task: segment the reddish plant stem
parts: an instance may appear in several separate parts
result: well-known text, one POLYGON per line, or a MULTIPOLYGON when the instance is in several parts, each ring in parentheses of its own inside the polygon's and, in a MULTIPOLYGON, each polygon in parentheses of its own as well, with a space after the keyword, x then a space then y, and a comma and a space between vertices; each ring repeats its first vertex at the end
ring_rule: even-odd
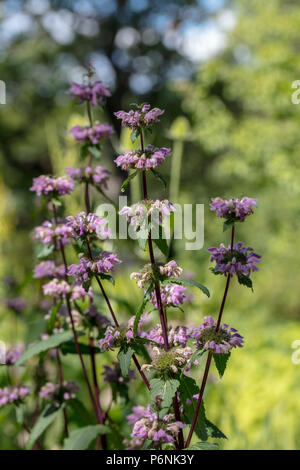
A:
MULTIPOLYGON (((81 365, 85 381, 87 385, 90 397, 94 412, 97 422, 99 422, 97 406, 95 400, 86 369, 83 358, 81 353, 73 317, 71 307, 69 296, 66 296, 66 301, 68 313, 70 319, 74 340, 75 348, 80 360, 81 365)), ((68 283, 68 277, 67 273, 68 267, 64 247, 62 242, 60 240, 59 244, 64 266, 65 270, 64 278, 68 283)), ((55 205, 53 203, 53 212, 55 224, 57 225, 57 218, 55 205)))
MULTIPOLYGON (((154 284, 156 298, 162 331, 163 336, 164 340, 164 347, 165 351, 169 351, 168 332, 167 317, 164 311, 161 295, 160 286, 159 282, 155 281, 154 284)), ((155 272, 156 263, 154 255, 152 239, 150 230, 148 237, 148 244, 150 260, 153 272, 155 272)), ((173 399, 173 405, 175 417, 177 421, 181 421, 180 412, 180 403, 176 393, 173 399)), ((142 181, 144 200, 148 200, 147 180, 146 176, 146 172, 144 169, 142 172, 142 181)), ((184 447, 184 439, 182 430, 180 428, 178 435, 178 442, 176 442, 176 448, 181 449, 184 447)), ((144 145, 143 134, 142 129, 140 135, 141 149, 144 153, 144 145)))
MULTIPOLYGON (((186 448, 189 447, 198 417, 207 381, 209 371, 213 354, 209 351, 205 367, 204 373, 197 403, 190 430, 187 440, 184 447, 186 448)), ((223 313, 228 292, 231 277, 229 274, 227 277, 225 289, 221 304, 217 322, 215 331, 218 332, 221 322, 223 313)), ((233 224, 231 235, 231 251, 233 250, 234 238, 235 229, 233 224)))
MULTIPOLYGON (((57 348, 56 352, 58 368, 59 381, 60 387, 63 387, 63 376, 62 365, 60 357, 59 351, 57 348)), ((64 423, 65 435, 67 438, 69 435, 68 426, 68 422, 67 413, 65 408, 63 408, 64 423)))

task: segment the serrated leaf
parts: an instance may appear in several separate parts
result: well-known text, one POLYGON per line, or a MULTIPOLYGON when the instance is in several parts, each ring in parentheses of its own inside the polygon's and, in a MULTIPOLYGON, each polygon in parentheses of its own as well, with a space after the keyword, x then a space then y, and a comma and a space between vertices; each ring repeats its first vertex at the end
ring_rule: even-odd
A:
POLYGON ((96 159, 99 159, 100 158, 102 153, 100 148, 96 146, 89 146, 88 148, 88 152, 92 154, 96 159))
MULTIPOLYGON (((180 384, 179 389, 181 401, 184 409, 184 417, 186 423, 191 424, 193 419, 194 414, 196 409, 197 400, 193 398, 193 395, 199 394, 199 388, 196 383, 195 380, 190 377, 186 376, 183 373, 180 378, 180 384), (191 404, 187 404, 187 399, 188 401, 191 404)), ((195 428, 195 431, 199 438, 203 440, 206 440, 208 436, 206 428, 205 419, 205 410, 203 400, 202 400, 195 428)))
POLYGON ((53 404, 48 404, 43 411, 37 420, 30 434, 29 439, 26 445, 27 450, 31 449, 36 441, 44 432, 56 418, 60 411, 64 407, 64 403, 61 407, 53 409, 53 404))
POLYGON ((150 380, 150 399, 152 410, 156 399, 157 395, 162 395, 162 401, 161 405, 163 416, 168 408, 169 409, 172 404, 173 398, 180 384, 179 380, 173 379, 168 379, 164 380, 155 378, 155 379, 150 380))
POLYGON ((109 282, 113 285, 115 285, 115 281, 113 277, 111 275, 104 273, 100 273, 99 276, 102 280, 105 280, 109 282))
POLYGON ((156 170, 152 168, 151 167, 151 171, 154 176, 163 184, 165 190, 167 188, 167 184, 165 179, 164 178, 161 173, 160 173, 156 170))
POLYGON ((208 297, 210 297, 210 293, 207 287, 203 285, 196 281, 188 279, 174 278, 170 278, 166 281, 179 284, 185 284, 193 286, 198 288, 208 297))
POLYGON ((230 356, 230 353, 226 353, 228 354, 213 354, 214 361, 216 366, 219 373, 221 379, 225 371, 227 364, 227 362, 230 356))
POLYGON ((252 289, 253 292, 253 285, 252 281, 249 277, 245 276, 238 276, 238 280, 239 284, 244 285, 247 287, 252 289))
POLYGON ((131 173, 128 177, 123 183, 121 187, 121 192, 125 192, 126 189, 129 184, 130 181, 137 176, 138 172, 138 170, 134 171, 136 172, 131 173))
POLYGON ((126 348, 122 346, 119 351, 117 356, 120 364, 121 372, 123 376, 124 377, 128 377, 128 373, 132 356, 134 352, 134 350, 130 347, 126 347, 126 348))
POLYGON ((219 446, 215 443, 203 442, 198 442, 192 445, 193 446, 188 447, 188 450, 218 450, 219 446))
POLYGON ((87 449, 94 439, 95 440, 99 435, 103 435, 111 432, 110 428, 105 425, 99 424, 97 425, 93 425, 87 426, 71 431, 69 437, 64 440, 64 445, 63 450, 83 450, 87 449))
POLYGON ((207 419, 205 419, 206 426, 207 432, 209 437, 227 439, 227 437, 217 426, 212 423, 207 419))
MULTIPOLYGON (((18 366, 28 359, 44 351, 57 348, 61 344, 73 340, 73 335, 72 331, 65 331, 65 332, 52 335, 48 339, 42 340, 27 348, 15 364, 15 366, 18 366)), ((78 336, 80 336, 84 333, 77 333, 78 336)))

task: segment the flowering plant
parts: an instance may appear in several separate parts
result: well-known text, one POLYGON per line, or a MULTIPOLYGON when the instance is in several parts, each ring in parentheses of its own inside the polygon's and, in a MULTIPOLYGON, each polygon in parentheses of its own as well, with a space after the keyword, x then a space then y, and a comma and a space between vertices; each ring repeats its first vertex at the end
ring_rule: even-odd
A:
MULTIPOLYGON (((78 168, 68 167, 65 175, 59 177, 42 175, 35 179, 31 190, 47 201, 51 212, 48 219, 34 229, 34 239, 41 243, 40 260, 34 270, 34 278, 43 281, 42 291, 51 305, 45 317, 46 327, 41 340, 22 352, 12 350, 7 360, 7 365, 20 364, 38 353, 42 361, 47 353, 56 364, 57 381, 45 379, 38 392, 39 397, 48 403, 31 431, 27 446, 32 447, 47 426, 50 417, 62 411, 64 422, 64 448, 90 446, 94 440, 96 448, 113 449, 112 430, 117 430, 123 437, 120 445, 129 449, 168 449, 215 448, 215 444, 208 440, 227 437, 206 416, 203 399, 212 360, 222 378, 232 350, 243 347, 243 338, 236 329, 223 323, 224 309, 230 285, 236 275, 240 284, 252 287, 251 274, 259 269, 260 256, 241 242, 235 242, 235 229, 237 222, 244 223, 257 206, 257 200, 252 198, 230 199, 213 198, 210 208, 221 218, 225 219, 224 229, 231 228, 230 245, 209 248, 210 261, 216 263, 211 272, 225 277, 225 289, 218 315, 199 318, 198 326, 175 325, 172 316, 173 308, 182 309, 191 299, 188 288, 192 286, 198 288, 203 295, 210 296, 208 288, 184 275, 183 268, 169 256, 169 246, 163 235, 164 220, 176 211, 173 203, 167 200, 149 199, 149 173, 158 176, 156 168, 164 163, 166 157, 172 158, 170 148, 144 145, 145 133, 158 123, 164 111, 146 104, 135 105, 128 111, 119 111, 114 114, 121 122, 122 126, 130 129, 133 142, 139 140, 140 149, 124 151, 114 161, 123 171, 134 170, 129 178, 140 177, 143 190, 143 200, 124 207, 119 212, 138 233, 139 247, 150 260, 131 275, 141 292, 141 303, 135 314, 125 321, 109 294, 105 282, 114 282, 113 275, 121 261, 116 253, 107 249, 107 240, 112 250, 111 235, 107 220, 94 212, 90 194, 91 185, 100 188, 100 194, 109 185, 109 172, 101 165, 95 165, 95 159, 100 157, 102 140, 109 138, 113 132, 113 126, 93 121, 92 106, 103 105, 110 94, 108 88, 99 81, 93 82, 90 72, 84 84, 73 83, 69 92, 73 98, 86 106, 88 121, 87 126, 75 126, 71 130, 74 139, 82 144, 81 157, 88 159, 87 166, 78 168), (85 426, 69 432, 69 419, 72 405, 81 403, 77 397, 78 387, 75 382, 65 379, 64 355, 74 353, 78 357, 93 413, 88 422, 90 439, 80 440, 86 431, 85 426), (132 382, 142 379, 147 403, 134 405, 131 412, 127 411, 127 421, 130 427, 119 429, 111 411, 118 400, 129 403, 128 395, 132 382), (75 183, 84 187, 84 210, 74 215, 64 215, 62 199, 73 191, 75 183), (111 402, 104 405, 102 390, 109 385, 111 392, 111 402), (205 361, 204 373, 200 383, 196 377, 201 361, 205 361), (75 249, 77 257, 70 262, 71 247, 75 249), (99 373, 96 360, 99 356, 103 372, 99 373), (166 258, 164 262, 157 262, 157 254, 166 258), (98 310, 99 294, 104 313, 98 310), (108 366, 103 362, 114 355, 108 366)), ((30 390, 20 384, 19 387, 0 389, 0 406, 13 402, 23 403, 30 390)), ((121 188, 124 192, 128 183, 127 179, 121 188)))

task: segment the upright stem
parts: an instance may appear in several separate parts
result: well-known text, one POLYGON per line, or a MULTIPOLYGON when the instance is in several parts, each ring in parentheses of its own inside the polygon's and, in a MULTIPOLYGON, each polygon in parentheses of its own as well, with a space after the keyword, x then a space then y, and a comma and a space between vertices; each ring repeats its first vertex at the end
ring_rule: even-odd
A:
MULTIPOLYGON (((209 351, 205 367, 204 373, 197 403, 190 430, 187 440, 184 447, 186 448, 189 447, 198 417, 207 381, 213 353, 209 351)), ((221 304, 217 322, 215 330, 216 332, 219 330, 227 296, 231 277, 228 275, 227 277, 225 289, 221 304)), ((234 238, 235 229, 233 224, 231 235, 231 251, 233 250, 234 238)))
MULTIPOLYGON (((80 360, 85 381, 87 385, 91 401, 97 422, 99 422, 97 406, 95 400, 90 383, 85 365, 83 359, 78 341, 78 337, 76 331, 74 321, 72 314, 71 306, 69 297, 66 295, 66 301, 68 313, 70 319, 74 340, 75 348, 80 360)), ((65 272, 64 276, 67 283, 68 279, 67 271, 68 267, 63 244, 60 240, 59 244, 64 266, 65 272)), ((57 218, 55 205, 53 203, 53 212, 55 224, 57 225, 57 218)))
MULTIPOLYGON (((169 351, 169 348, 167 318, 165 314, 161 297, 160 285, 159 282, 155 281, 154 286, 160 320, 164 342, 164 347, 165 351, 169 351)), ((148 245, 151 264, 153 272, 155 270, 156 264, 154 255, 152 239, 150 229, 148 237, 148 245)), ((173 403, 174 413, 177 421, 181 421, 180 414, 180 407, 179 400, 176 393, 173 399, 173 403)), ((144 169, 142 172, 142 179, 144 200, 148 200, 147 180, 146 176, 146 172, 144 169)), ((178 435, 178 447, 179 449, 183 448, 184 442, 183 433, 180 428, 178 435)), ((144 153, 144 146, 143 133, 141 129, 140 137, 141 145, 141 149, 144 153)))
MULTIPOLYGON (((57 348, 56 352, 58 368, 59 381, 60 387, 63 387, 63 376, 62 365, 60 357, 59 351, 57 348)), ((67 413, 65 408, 63 408, 64 423, 65 435, 67 438, 69 435, 68 426, 68 422, 67 413)))

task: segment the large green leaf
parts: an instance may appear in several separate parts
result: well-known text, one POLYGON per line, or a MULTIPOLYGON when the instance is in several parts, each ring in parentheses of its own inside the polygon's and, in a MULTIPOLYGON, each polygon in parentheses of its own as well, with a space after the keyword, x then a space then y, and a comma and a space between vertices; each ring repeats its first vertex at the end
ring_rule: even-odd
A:
POLYGON ((134 352, 133 348, 128 347, 124 347, 122 346, 119 351, 117 356, 120 364, 121 372, 123 376, 123 377, 127 377, 129 369, 132 356, 134 352))
POLYGON ((227 436, 215 425, 207 419, 205 419, 206 426, 207 432, 209 437, 220 438, 227 439, 227 436))
POLYGON ((43 411, 37 420, 30 434, 29 439, 26 445, 27 450, 31 449, 36 441, 44 432, 56 418, 60 411, 64 407, 64 403, 60 408, 55 408, 52 404, 48 404, 43 411))
POLYGON ((210 293, 207 287, 203 285, 196 281, 188 279, 174 278, 170 278, 166 281, 178 284, 180 284, 178 285, 185 284, 190 285, 198 288, 208 297, 210 297, 210 293))
MULTIPOLYGON (((179 387, 180 397, 184 410, 184 416, 186 424, 191 424, 196 408, 197 400, 193 398, 193 395, 199 394, 199 389, 194 379, 183 374, 181 375, 179 387)), ((195 428, 195 431, 199 438, 203 440, 206 440, 208 436, 205 420, 205 412, 204 405, 202 400, 195 428)))
MULTIPOLYGON (((59 345, 67 342, 73 340, 73 335, 72 331, 64 331, 66 332, 54 334, 45 340, 42 340, 27 348, 18 360, 14 366, 18 366, 28 359, 44 351, 57 348, 59 345)), ((78 336, 80 336, 84 333, 77 333, 78 336)))
POLYGON ((228 359, 229 361, 230 353, 226 353, 228 354, 213 354, 214 361, 216 366, 219 373, 219 376, 222 377, 225 371, 227 364, 228 359))
POLYGON ((111 432, 110 428, 105 425, 99 424, 97 425, 93 425, 87 426, 71 431, 69 437, 64 440, 64 445, 63 450, 83 450, 87 449, 93 440, 97 438, 98 435, 103 435, 111 432))
POLYGON ((126 189, 129 184, 130 181, 137 176, 138 172, 138 170, 134 171, 136 172, 131 173, 128 177, 123 183, 121 187, 121 192, 125 192, 126 189))
POLYGON ((162 411, 162 415, 164 415, 171 405, 176 392, 180 384, 179 380, 173 379, 166 379, 166 380, 158 378, 153 378, 155 379, 150 380, 150 400, 152 409, 154 409, 153 406, 155 404, 156 396, 162 394, 162 401, 161 405, 162 411))

